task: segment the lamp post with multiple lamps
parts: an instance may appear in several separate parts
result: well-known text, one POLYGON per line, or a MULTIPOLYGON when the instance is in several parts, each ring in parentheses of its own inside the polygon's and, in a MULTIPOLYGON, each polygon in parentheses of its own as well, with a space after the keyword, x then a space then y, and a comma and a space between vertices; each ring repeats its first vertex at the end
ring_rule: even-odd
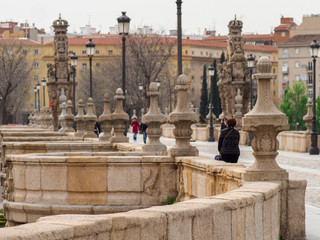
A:
POLYGON ((45 92, 46 80, 43 76, 43 80, 42 78, 41 83, 43 87, 43 107, 45 107, 45 92))
MULTIPOLYGON (((126 63, 126 36, 127 36, 129 32, 129 28, 131 19, 127 16, 126 17, 126 12, 122 12, 122 14, 121 16, 117 18, 118 24, 118 31, 121 36, 122 34, 122 88, 124 96, 126 97, 126 71, 125 67, 126 63)), ((126 109, 126 99, 124 99, 123 102, 123 107, 125 111, 126 109)))
POLYGON ((34 88, 33 87, 35 95, 34 105, 34 109, 36 112, 37 108, 37 88, 35 85, 34 88))
POLYGON ((310 155, 317 155, 319 154, 319 150, 317 142, 318 138, 317 130, 316 125, 316 100, 315 102, 316 96, 316 59, 318 56, 318 51, 320 46, 315 39, 310 45, 312 58, 313 58, 313 90, 312 94, 313 98, 313 113, 312 122, 311 141, 311 146, 309 152, 310 155))
POLYGON ((40 85, 39 81, 36 85, 37 92, 38 96, 38 103, 37 101, 38 105, 38 110, 40 113, 40 85))
MULTIPOLYGON (((255 59, 252 55, 253 54, 250 54, 247 59, 247 61, 250 73, 250 110, 252 110, 253 106, 253 89, 252 76, 253 70, 255 59)), ((251 146, 251 143, 253 139, 253 137, 252 133, 249 132, 248 146, 251 146)))
POLYGON ((75 53, 74 51, 70 58, 71 60, 71 65, 73 73, 73 114, 75 117, 75 101, 76 103, 75 94, 75 80, 76 72, 76 68, 78 61, 78 57, 75 53))
POLYGON ((211 65, 208 69, 208 73, 210 77, 211 84, 210 85, 210 112, 209 110, 210 118, 209 135, 208 142, 215 142, 214 134, 213 121, 213 116, 212 118, 213 110, 213 84, 215 72, 215 68, 211 65))
POLYGON ((86 52, 89 58, 90 76, 90 96, 92 99, 92 58, 95 52, 95 45, 93 41, 91 40, 93 39, 88 39, 90 40, 86 43, 85 47, 86 45, 86 52))
POLYGON ((142 119, 142 98, 143 84, 141 83, 139 83, 139 98, 140 102, 139 100, 140 110, 140 122, 142 119))

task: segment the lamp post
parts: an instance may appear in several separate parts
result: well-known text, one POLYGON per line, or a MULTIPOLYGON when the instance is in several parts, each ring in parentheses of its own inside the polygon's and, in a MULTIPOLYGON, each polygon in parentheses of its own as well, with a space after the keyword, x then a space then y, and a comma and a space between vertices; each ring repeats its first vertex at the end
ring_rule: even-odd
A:
MULTIPOLYGON (((252 110, 253 106, 252 99, 253 101, 253 94, 252 79, 252 75, 254 64, 255 58, 251 55, 253 54, 250 54, 247 59, 247 61, 250 73, 250 110, 252 110)), ((251 143, 253 139, 253 137, 252 133, 249 132, 248 146, 251 146, 251 143)))
MULTIPOLYGON (((118 24, 118 31, 121 36, 122 34, 122 88, 124 96, 126 97, 126 74, 125 68, 126 60, 126 36, 128 35, 129 31, 130 20, 131 20, 127 15, 126 17, 126 12, 122 12, 122 14, 121 16, 117 18, 118 24)), ((123 101, 123 107, 125 111, 126 109, 126 98, 123 101)))
POLYGON ((140 109, 140 122, 142 119, 142 98, 143 84, 141 83, 139 83, 139 95, 140 103, 139 101, 140 109))
POLYGON ((45 107, 45 92, 46 80, 43 76, 43 79, 41 81, 43 88, 43 107, 45 107))
POLYGON ((318 136, 316 126, 316 100, 315 102, 316 96, 316 59, 318 55, 319 45, 315 39, 310 45, 311 51, 312 51, 313 65, 313 95, 312 93, 313 99, 313 113, 312 122, 311 141, 311 146, 309 152, 310 155, 317 155, 319 154, 319 150, 318 146, 317 141, 318 136))
POLYGON ((210 78, 211 83, 210 86, 210 112, 209 110, 210 115, 210 119, 209 134, 208 142, 214 142, 215 140, 214 135, 213 120, 212 116, 213 110, 213 84, 215 72, 215 68, 211 65, 208 69, 208 71, 210 78))
POLYGON ((86 43, 85 47, 86 45, 86 52, 89 58, 90 72, 90 96, 92 99, 92 58, 95 52, 95 45, 93 41, 91 40, 93 39, 88 39, 90 40, 86 43))
POLYGON ((34 109, 36 112, 37 108, 37 99, 36 101, 37 97, 37 88, 35 85, 34 88, 35 98, 34 105, 34 109))
POLYGON ((177 42, 178 40, 177 47, 177 59, 178 71, 178 75, 179 77, 182 73, 182 30, 181 17, 182 13, 181 8, 182 2, 181 0, 177 0, 176 2, 177 6, 177 42))
POLYGON ((71 65, 73 72, 73 114, 75 117, 75 101, 76 103, 75 94, 75 80, 76 72, 76 68, 78 61, 78 57, 75 53, 74 51, 71 57, 70 56, 71 61, 71 65))
POLYGON ((38 110, 40 113, 40 84, 39 81, 36 85, 37 92, 38 96, 38 110))

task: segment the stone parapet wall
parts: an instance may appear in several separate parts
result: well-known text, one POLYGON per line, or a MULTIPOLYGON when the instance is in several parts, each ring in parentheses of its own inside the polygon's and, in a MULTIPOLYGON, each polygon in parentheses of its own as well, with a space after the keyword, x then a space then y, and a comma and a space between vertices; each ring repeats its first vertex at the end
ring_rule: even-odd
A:
POLYGON ((104 215, 65 215, 44 217, 40 219, 35 223, 9 228, 1 230, 0 239, 17 239, 22 235, 24 240, 33 239, 84 239, 101 239, 120 240, 129 239, 133 240, 140 239, 173 239, 177 240, 200 239, 279 239, 280 209, 280 184, 269 182, 253 182, 251 183, 246 183, 239 189, 213 197, 201 198, 178 203, 172 205, 152 207, 147 209, 130 211, 125 213, 120 213, 104 215))

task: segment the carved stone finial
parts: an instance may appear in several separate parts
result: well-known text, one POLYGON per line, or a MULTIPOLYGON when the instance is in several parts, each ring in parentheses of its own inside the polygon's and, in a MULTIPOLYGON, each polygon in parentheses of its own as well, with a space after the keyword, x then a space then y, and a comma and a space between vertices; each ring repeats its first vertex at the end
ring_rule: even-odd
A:
POLYGON ((257 71, 260 73, 269 73, 271 72, 272 64, 269 58, 265 56, 261 57, 258 61, 257 66, 257 71))
POLYGON ((169 114, 168 119, 168 123, 174 124, 175 128, 173 133, 176 139, 176 145, 169 150, 169 154, 174 157, 179 156, 198 156, 199 153, 197 148, 190 145, 190 141, 192 133, 191 125, 196 123, 196 114, 189 109, 188 104, 187 92, 189 88, 187 77, 184 75, 180 75, 177 80, 175 88, 177 91, 177 104, 175 110, 169 114))
POLYGON ((96 138, 97 136, 94 132, 94 124, 97 120, 97 116, 94 113, 94 103, 92 98, 90 97, 87 102, 87 113, 83 118, 83 119, 86 123, 86 133, 84 134, 84 138, 96 138))
POLYGON ((111 115, 111 118, 114 123, 113 127, 114 129, 114 135, 110 138, 110 142, 112 143, 129 142, 129 138, 123 135, 126 127, 126 123, 129 119, 129 118, 128 114, 124 112, 122 102, 125 97, 123 96, 123 92, 121 88, 116 89, 116 96, 115 94, 114 98, 116 101, 116 106, 114 111, 111 115))
MULTIPOLYGON (((289 126, 287 117, 277 109, 272 100, 270 88, 270 80, 274 78, 274 74, 264 72, 262 73, 258 72, 252 76, 257 80, 258 86, 257 101, 253 109, 244 116, 242 129, 252 133, 254 137, 253 141, 251 143, 255 160, 254 164, 248 169, 244 175, 244 179, 247 181, 276 180, 286 180, 288 177, 288 173, 283 169, 279 167, 275 160, 277 154, 277 150, 279 146, 279 142, 276 138, 279 132, 289 129, 289 126)), ((270 59, 263 57, 257 62, 267 67, 270 63, 270 59)), ((263 67, 258 69, 264 69, 263 67)))
POLYGON ((104 110, 102 114, 102 115, 99 116, 99 122, 101 123, 102 133, 100 133, 99 138, 100 141, 109 141, 111 136, 112 124, 110 107, 111 97, 109 93, 105 93, 104 98, 104 110))
POLYGON ((303 120, 307 123, 305 123, 307 130, 305 131, 309 134, 311 134, 312 126, 312 121, 313 113, 312 108, 313 104, 312 102, 312 98, 308 98, 307 107, 308 111, 307 109, 307 113, 308 114, 304 115, 303 120))
POLYGON ((75 130, 73 128, 74 120, 74 116, 72 112, 73 105, 72 104, 71 100, 68 100, 67 105, 66 113, 64 117, 64 118, 66 122, 66 128, 65 132, 74 132, 75 130))
POLYGON ((84 133, 84 122, 83 118, 84 116, 84 112, 83 107, 84 109, 84 104, 82 99, 81 98, 78 102, 78 114, 74 117, 74 121, 78 122, 77 123, 77 130, 75 134, 75 136, 79 137, 83 137, 84 133))
POLYGON ((162 133, 162 129, 160 126, 164 123, 166 122, 166 117, 161 113, 159 108, 158 105, 157 96, 160 94, 156 83, 152 82, 149 87, 149 92, 147 92, 147 94, 150 98, 150 106, 148 111, 142 118, 142 123, 146 124, 148 127, 146 131, 148 136, 148 140, 147 144, 142 147, 143 151, 146 152, 151 152, 162 155, 166 155, 167 153, 167 149, 165 145, 160 142, 160 137, 162 133))

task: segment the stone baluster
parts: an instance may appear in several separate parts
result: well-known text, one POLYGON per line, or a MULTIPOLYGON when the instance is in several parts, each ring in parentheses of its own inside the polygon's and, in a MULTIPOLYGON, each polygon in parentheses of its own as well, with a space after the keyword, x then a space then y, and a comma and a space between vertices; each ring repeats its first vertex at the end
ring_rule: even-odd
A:
POLYGON ((312 98, 308 98, 308 100, 307 105, 306 103, 308 109, 307 113, 303 118, 303 120, 307 123, 305 124, 307 129, 306 132, 309 134, 311 134, 312 126, 312 121, 313 113, 312 108, 313 104, 312 102, 312 98))
POLYGON ((102 131, 99 136, 99 140, 102 141, 109 141, 111 136, 112 124, 110 107, 111 97, 109 93, 105 93, 104 98, 104 110, 102 114, 102 115, 99 116, 99 122, 101 123, 101 127, 102 131))
POLYGON ((242 114, 241 110, 243 106, 242 101, 243 97, 242 99, 241 93, 239 88, 238 88, 236 97, 235 98, 236 103, 235 106, 236 111, 235 113, 235 117, 237 124, 236 122, 236 127, 239 131, 242 127, 242 114))
POLYGON ((84 119, 83 121, 84 113, 84 106, 83 101, 81 98, 78 102, 78 114, 74 117, 74 121, 78 122, 77 123, 77 130, 75 134, 74 135, 78 137, 83 137, 84 133, 84 119))
POLYGON ((83 119, 86 123, 86 133, 84 134, 84 138, 96 138, 97 136, 94 132, 94 124, 97 120, 97 116, 94 113, 94 103, 92 98, 89 98, 87 102, 87 112, 83 119))
POLYGON ((116 106, 114 111, 111 115, 111 119, 114 123, 113 127, 114 129, 114 135, 110 138, 110 142, 113 143, 125 142, 129 142, 129 138, 123 135, 126 127, 126 123, 129 119, 129 118, 128 114, 124 112, 122 102, 125 97, 123 96, 123 92, 121 88, 116 89, 116 96, 115 94, 114 98, 116 101, 116 106))
POLYGON ((190 145, 190 141, 192 133, 191 125, 196 122, 196 114, 189 109, 188 104, 187 92, 189 88, 188 81, 187 77, 184 75, 180 75, 177 80, 175 88, 177 91, 177 104, 175 110, 169 114, 168 121, 169 123, 174 124, 175 128, 173 131, 173 133, 176 139, 176 145, 169 150, 169 154, 174 157, 179 156, 198 156, 199 153, 197 148, 190 145))
POLYGON ((74 116, 72 112, 73 107, 72 102, 71 100, 68 100, 67 105, 66 114, 64 118, 66 122, 66 131, 64 132, 75 132, 75 131, 73 127, 74 121, 74 116))
POLYGON ((146 131, 147 132, 148 140, 146 144, 142 146, 143 151, 146 152, 152 152, 156 154, 165 155, 167 154, 167 149, 165 145, 160 142, 160 137, 162 133, 162 128, 160 128, 161 125, 166 122, 166 117, 161 113, 159 108, 158 105, 157 97, 160 93, 157 85, 155 82, 151 82, 149 88, 149 92, 147 92, 147 96, 151 97, 150 98, 150 106, 149 110, 142 118, 142 123, 146 124, 148 127, 146 131))
POLYGON ((254 79, 256 79, 258 84, 258 96, 256 104, 252 110, 243 117, 243 130, 252 133, 254 137, 252 144, 253 154, 255 158, 255 161, 252 166, 248 168, 244 174, 244 180, 249 181, 274 180, 284 180, 288 179, 288 173, 283 169, 279 167, 275 160, 276 156, 278 155, 277 150, 279 146, 279 142, 276 138, 279 132, 289 129, 288 120, 286 116, 277 109, 272 100, 270 92, 270 82, 275 76, 275 74, 271 74, 271 69, 272 65, 270 59, 267 57, 261 57, 257 64, 258 73, 253 75, 254 79))
POLYGON ((66 114, 66 110, 67 106, 66 101, 67 99, 65 95, 64 88, 61 89, 61 94, 59 98, 60 103, 59 108, 60 106, 61 111, 60 115, 58 119, 59 120, 60 128, 58 131, 61 132, 65 132, 66 128, 66 123, 65 118, 64 118, 66 114))

